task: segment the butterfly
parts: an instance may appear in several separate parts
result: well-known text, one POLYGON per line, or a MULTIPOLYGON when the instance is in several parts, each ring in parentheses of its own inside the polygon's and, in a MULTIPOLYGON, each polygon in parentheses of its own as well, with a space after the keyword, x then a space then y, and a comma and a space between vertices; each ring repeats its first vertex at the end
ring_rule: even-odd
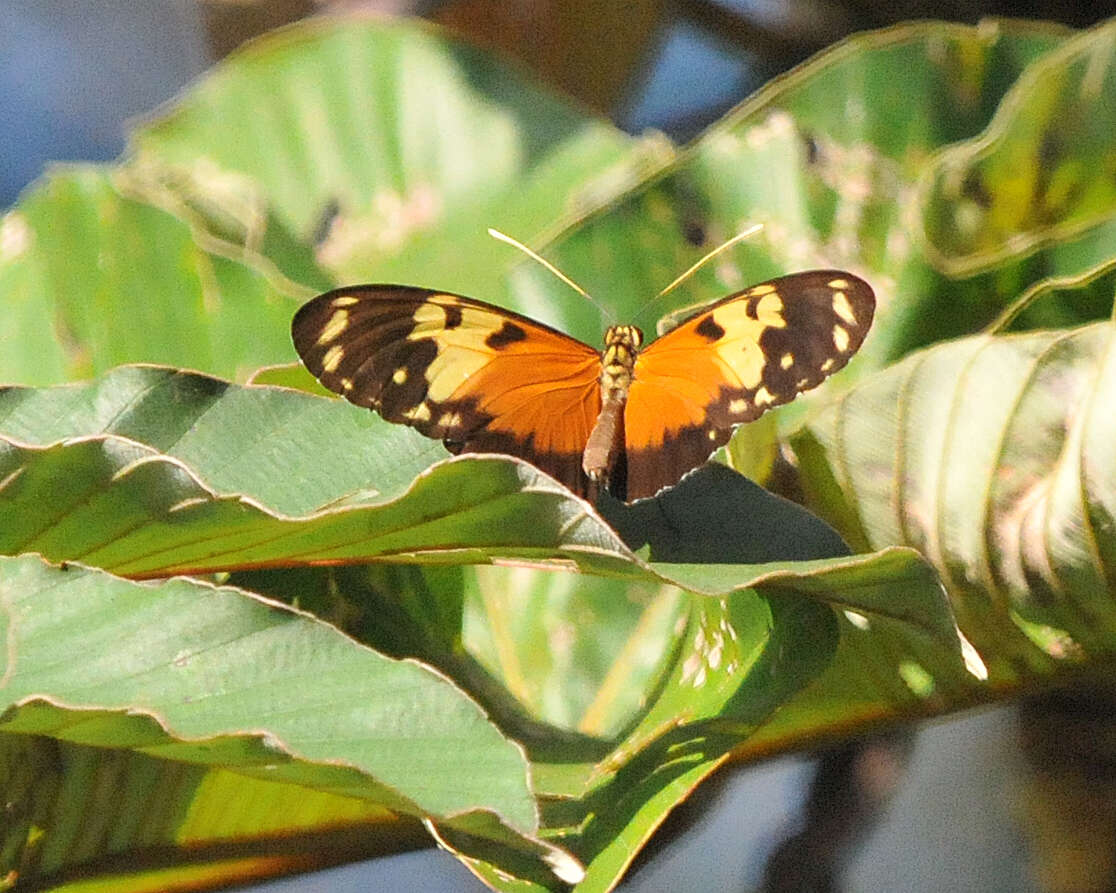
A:
POLYGON ((645 347, 640 329, 625 324, 608 327, 602 351, 520 314, 457 294, 401 285, 362 285, 339 288, 312 299, 298 310, 291 325, 294 345, 306 368, 327 388, 351 402, 445 442, 451 452, 508 454, 527 460, 580 495, 595 499, 602 487, 627 502, 655 495, 707 460, 737 426, 815 386, 845 365, 864 340, 874 315, 875 299, 869 284, 848 272, 814 269, 756 284, 703 308, 645 347))

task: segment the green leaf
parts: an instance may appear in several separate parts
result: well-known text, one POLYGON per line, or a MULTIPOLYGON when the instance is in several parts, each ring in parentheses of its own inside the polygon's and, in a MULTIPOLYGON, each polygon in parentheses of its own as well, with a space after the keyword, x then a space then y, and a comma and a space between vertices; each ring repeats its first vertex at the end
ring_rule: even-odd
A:
MULTIPOLYGON (((316 668, 304 687, 305 697, 317 697, 331 663, 323 649, 336 637, 341 658, 358 645, 302 614, 287 620, 241 591, 201 586, 202 599, 187 580, 130 589, 123 581, 97 575, 93 589, 80 588, 90 571, 45 569, 34 559, 31 573, 21 564, 5 595, 5 604, 38 606, 48 591, 51 624, 42 633, 47 648, 71 650, 66 635, 81 635, 86 653, 99 655, 93 675, 83 663, 72 668, 44 659, 51 670, 9 689, 25 702, 4 731, 30 732, 103 747, 126 746, 163 759, 198 761, 242 772, 259 762, 250 737, 205 739, 196 753, 190 740, 205 735, 237 735, 239 715, 245 732, 267 730, 286 742, 291 738, 279 721, 291 714, 286 708, 274 723, 246 702, 237 708, 238 687, 229 688, 227 678, 243 678, 237 667, 251 665, 250 692, 266 699, 265 679, 287 692, 294 683, 288 672, 279 674, 261 654, 277 653, 290 662, 296 646, 276 647, 274 639, 290 626, 310 625, 312 636, 328 634, 327 643, 306 645, 316 668), (170 673, 166 697, 201 689, 176 669, 193 667, 221 685, 224 700, 183 696, 164 708, 159 674, 170 673), (34 693, 70 709, 94 706, 100 711, 78 726, 38 700, 27 701, 34 693), (221 650, 206 649, 205 667, 194 666, 190 643, 214 642, 214 629, 220 629, 221 650), (112 712, 126 704, 141 714, 156 713, 161 723, 115 718, 112 712), (80 674, 80 699, 65 688, 67 673, 80 674), (250 621, 262 608, 265 622, 260 638, 250 621), (47 572, 61 580, 44 585, 41 578, 47 572), (96 643, 112 638, 112 650, 96 643), (211 718, 212 706, 226 705, 211 718), (151 596, 167 592, 167 602, 151 596)), ((890 577, 897 588, 918 589, 921 565, 911 552, 894 556, 820 563, 804 570, 750 571, 746 568, 661 566, 658 577, 694 585, 695 580, 730 593, 722 599, 695 599, 688 631, 675 638, 657 695, 642 721, 591 775, 564 782, 582 790, 568 808, 589 811, 598 818, 580 830, 568 827, 568 811, 553 817, 557 843, 591 863, 600 857, 596 872, 610 872, 630 858, 632 842, 645 839, 671 804, 716 765, 734 744, 823 666, 833 646, 833 617, 815 598, 872 608, 871 601, 860 598, 865 579, 890 577), (895 577, 896 559, 916 574, 895 577), (750 589, 778 596, 769 606, 750 589), (679 777, 677 768, 693 766, 679 777)), ((455 819, 439 822, 439 834, 454 847, 522 876, 545 880, 560 852, 502 836, 484 820, 487 842, 477 840, 476 814, 461 823, 455 819)), ((367 690, 348 663, 337 667, 367 708, 394 716, 393 689, 373 677, 367 690)), ((332 769, 321 774, 296 774, 298 783, 352 797, 368 796, 347 775, 340 782, 332 769)), ((534 763, 535 784, 549 785, 558 767, 534 763)), ((264 777, 284 782, 289 776, 269 768, 264 777)), ((20 614, 19 628, 35 633, 35 624, 20 614)), ((305 729, 305 711, 296 711, 290 721, 305 729)), ((323 753, 295 746, 300 755, 315 758, 323 753)), ((18 654, 35 658, 36 649, 26 644, 18 654)), ((265 762, 269 767, 280 757, 268 749, 265 762)), ((918 623, 935 623, 925 613, 918 623)))
POLYGON ((456 814, 486 809, 499 816, 505 837, 532 833, 537 818, 520 749, 500 735, 473 702, 443 678, 416 664, 382 657, 311 616, 233 589, 184 580, 142 585, 76 566, 50 567, 33 556, 0 559, 0 600, 4 640, 8 645, 1 730, 6 734, 36 735, 77 744, 136 751, 159 759, 223 767, 247 775, 371 800, 395 810, 451 823, 456 814), (69 658, 78 652, 89 656, 78 663, 69 658))
POLYGON ((417 819, 399 816, 369 800, 310 790, 299 785, 246 777, 235 772, 150 757, 136 751, 79 745, 40 736, 0 735, 0 782, 5 793, 4 864, 15 872, 4 879, 19 888, 31 883, 52 889, 157 891, 182 883, 204 886, 253 881, 268 873, 303 870, 425 845, 429 837, 417 819), (189 864, 184 864, 181 847, 189 850, 189 864), (105 880, 115 867, 122 872, 105 880))
MULTIPOLYGON (((247 178, 267 197, 281 224, 305 243, 322 234, 317 258, 337 281, 399 281, 469 292, 498 300, 511 250, 486 236, 489 225, 509 231, 531 240, 565 214, 577 214, 625 182, 646 163, 643 148, 620 131, 545 90, 490 55, 450 39, 437 29, 370 18, 318 18, 262 37, 230 57, 164 113, 132 133, 131 146, 147 163, 179 171, 197 193, 219 177, 247 178)), ((663 148, 649 143, 650 160, 663 148)))
MULTIPOLYGON (((658 581, 589 506, 526 463, 508 457, 462 456, 435 464, 410 483, 405 459, 411 444, 413 467, 426 467, 427 439, 343 404, 277 388, 237 386, 204 376, 153 367, 121 368, 95 383, 42 389, 11 388, 0 391, 0 436, 4 436, 0 497, 16 520, 0 533, 7 553, 34 549, 57 560, 82 560, 123 574, 144 575, 322 561, 357 561, 386 556, 456 562, 504 557, 560 559, 570 565, 658 581), (352 454, 360 442, 366 450, 363 469, 352 454)), ((727 469, 707 468, 687 479, 680 504, 668 495, 637 510, 666 518, 687 507, 686 492, 714 487, 726 500, 708 508, 717 525, 741 513, 743 505, 776 507, 770 521, 790 529, 818 527, 816 544, 800 558, 843 550, 833 532, 794 506, 765 494, 727 469)), ((742 521, 725 532, 724 555, 753 563, 785 558, 786 540, 756 541, 757 529, 742 521)), ((651 557, 709 561, 700 536, 675 541, 675 555, 666 553, 667 533, 660 530, 651 557)), ((718 579, 715 564, 682 585, 701 590, 700 579, 718 579)), ((703 591, 725 592, 715 583, 703 591)), ((634 530, 652 531, 650 521, 634 530)))
POLYGON ((802 507, 769 492, 724 466, 712 463, 685 476, 679 484, 652 500, 641 501, 626 507, 606 497, 599 501, 597 509, 633 550, 646 548, 650 561, 719 564, 758 564, 776 559, 787 561, 829 557, 848 553, 848 548, 834 529, 802 507))
POLYGON ((1116 166, 1116 150, 1111 137, 1116 127, 1116 107, 1102 99, 1116 91, 1116 21, 1088 30, 1028 68, 1005 96, 982 138, 945 150, 924 186, 926 236, 935 263, 955 276, 1002 264, 1005 260, 1033 251, 1044 242, 1063 242, 1101 223, 1111 224, 1116 216, 1116 186, 1110 173, 1116 166))
POLYGON ((34 551, 56 560, 78 559, 133 578, 295 565, 305 562, 340 563, 386 558, 456 564, 499 557, 540 560, 556 559, 603 572, 630 558, 621 541, 579 500, 527 463, 501 457, 446 461, 423 474, 400 500, 378 505, 356 505, 296 518, 279 516, 243 496, 214 494, 178 462, 129 441, 108 435, 40 448, 21 447, 0 439, 0 478, 5 482, 5 509, 16 519, 0 531, 0 553, 34 551))
POLYGON ((1116 627, 1110 596, 1116 577, 1116 461, 1113 456, 1116 371, 1112 322, 1063 331, 966 338, 922 352, 866 381, 818 419, 808 432, 825 453, 828 478, 860 524, 860 533, 874 549, 896 542, 917 547, 934 563, 952 597, 962 627, 1000 679, 1018 679, 1020 674, 1049 671, 1054 664, 1110 652, 1116 627))
MULTIPOLYGON (((320 466, 335 423, 370 417, 342 404, 282 389, 234 386, 191 374, 144 368, 120 370, 92 385, 8 390, 0 401, 0 429, 19 436, 7 441, 0 496, 15 524, 4 527, 5 551, 33 549, 57 559, 78 559, 135 575, 383 559, 459 563, 514 558, 551 559, 645 587, 650 602, 610 607, 618 585, 609 580, 596 596, 574 577, 549 575, 566 590, 565 605, 552 618, 501 629, 496 601, 482 614, 488 631, 467 627, 462 642, 531 716, 614 739, 612 753, 601 762, 601 747, 529 725, 486 687, 470 690, 530 747, 535 783, 573 796, 569 806, 598 816, 588 825, 563 813, 552 828, 559 843, 603 876, 627 863, 633 842, 644 840, 672 804, 826 665, 835 646, 833 615, 827 605, 883 616, 919 629, 946 662, 957 647, 951 619, 925 566, 910 552, 764 566, 643 563, 586 506, 522 462, 505 458, 461 457, 437 464, 394 501, 347 499, 337 491, 314 490, 311 470, 320 466), (302 516, 279 515, 259 497, 293 504, 276 481, 285 482, 310 507, 331 500, 349 504, 302 516), (276 452, 278 435, 314 405, 324 409, 296 449, 276 452), (536 663, 524 677, 509 662, 492 662, 510 643, 523 655, 548 648, 556 664, 536 663), (200 483, 211 476, 245 485, 240 495, 217 496, 200 483), (545 631, 569 622, 567 660, 545 631), (228 451, 205 444, 238 442, 237 464, 228 451), (684 597, 661 591, 667 585, 703 594, 684 597), (602 702, 616 712, 602 717, 602 702)), ((444 669, 463 670, 455 627, 461 615, 447 596, 456 582, 418 578, 381 577, 378 588, 398 595, 378 610, 352 581, 333 573, 323 602, 314 578, 285 577, 281 588, 366 641, 391 643, 444 669), (401 595, 414 585, 416 598, 408 605, 401 595), (430 594, 444 604, 431 615, 430 594)), ((438 832, 449 846, 518 876, 546 880, 551 852, 528 843, 478 841, 478 832, 441 821, 438 832)), ((765 554, 748 525, 723 530, 727 554, 765 554)), ((522 594, 533 590, 506 570, 483 586, 490 591, 522 594)), ((118 639, 115 649, 87 648, 122 660, 142 659, 118 639)), ((389 452, 368 467, 398 466, 398 456, 389 452)), ((210 744, 217 766, 227 767, 225 751, 210 744)), ((261 728, 260 719, 246 712, 244 730, 261 728)), ((689 548, 694 559, 701 556, 699 536, 689 548)), ((783 526, 803 522, 791 513, 783 526)))
POLYGON ((103 434, 140 443, 156 453, 194 468, 216 493, 243 493, 281 513, 301 514, 342 501, 380 502, 399 495, 423 469, 449 454, 438 444, 405 427, 384 422, 377 414, 350 410, 334 399, 325 400, 277 388, 244 388, 208 376, 160 367, 121 367, 90 383, 43 389, 13 387, 0 389, 0 433, 22 444, 44 446, 103 434))
MULTIPOLYGON (((445 450, 413 431, 340 403, 276 388, 242 387, 200 375, 153 367, 123 367, 92 383, 44 389, 0 389, 0 433, 4 438, 0 497, 19 520, 0 531, 1 548, 10 553, 33 549, 55 559, 82 560, 132 577, 288 564, 311 559, 338 561, 390 556, 454 562, 502 558, 559 559, 602 571, 634 560, 628 548, 587 506, 528 464, 508 458, 461 457, 430 466, 445 450)), ((652 560, 716 560, 742 563, 832 555, 845 550, 833 531, 804 511, 761 490, 727 469, 712 466, 693 474, 675 491, 629 509, 612 503, 608 516, 630 543, 649 543, 652 560), (719 531, 729 531, 713 554, 707 547, 719 531)))
POLYGON ((295 289, 277 274, 252 265, 248 252, 198 238, 198 231, 168 211, 139 200, 120 188, 123 177, 99 166, 56 167, 3 218, 3 229, 14 248, 0 259, 0 304, 7 316, 0 353, 0 380, 37 384, 97 374, 121 363, 156 360, 242 378, 260 364, 290 358, 289 319, 297 305, 295 289))

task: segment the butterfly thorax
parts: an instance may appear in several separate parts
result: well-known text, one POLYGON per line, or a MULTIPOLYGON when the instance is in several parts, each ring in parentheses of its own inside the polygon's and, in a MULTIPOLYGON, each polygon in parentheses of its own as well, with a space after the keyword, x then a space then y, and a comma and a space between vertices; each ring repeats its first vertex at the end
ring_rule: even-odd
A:
POLYGON ((602 408, 586 444, 583 456, 583 469, 592 481, 607 483, 609 474, 623 446, 623 411, 632 379, 636 357, 643 340, 642 332, 635 325, 610 326, 605 335, 605 349, 602 355, 600 380, 602 408))
POLYGON ((624 325, 622 326, 610 326, 605 335, 605 349, 602 356, 602 371, 600 381, 603 401, 606 401, 619 390, 625 394, 631 381, 636 355, 642 343, 642 331, 634 326, 624 325))

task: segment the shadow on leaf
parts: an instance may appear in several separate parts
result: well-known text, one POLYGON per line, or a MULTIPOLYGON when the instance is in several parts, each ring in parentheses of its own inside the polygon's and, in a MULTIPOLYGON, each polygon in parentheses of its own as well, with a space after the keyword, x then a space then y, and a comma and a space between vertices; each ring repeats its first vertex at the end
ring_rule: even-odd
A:
POLYGON ((683 478, 679 484, 653 498, 626 506, 606 493, 597 501, 597 509, 633 551, 649 547, 649 559, 662 562, 759 564, 776 561, 807 560, 851 554, 848 547, 832 527, 802 507, 768 491, 723 464, 709 463, 683 478))

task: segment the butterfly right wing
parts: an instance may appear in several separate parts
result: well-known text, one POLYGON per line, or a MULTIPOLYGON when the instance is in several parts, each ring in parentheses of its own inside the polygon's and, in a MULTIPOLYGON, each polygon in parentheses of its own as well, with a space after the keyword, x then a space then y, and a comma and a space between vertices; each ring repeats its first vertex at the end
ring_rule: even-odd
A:
POLYGON ((865 339, 874 315, 876 297, 866 281, 840 270, 811 270, 784 276, 743 290, 697 312, 652 343, 637 356, 625 414, 627 500, 648 497, 677 482, 685 472, 705 462, 713 451, 728 440, 735 426, 756 419, 768 409, 788 402, 844 367, 865 339))
POLYGON ((323 385, 356 405, 376 410, 387 420, 411 425, 427 436, 443 440, 454 452, 497 452, 524 458, 584 496, 588 483, 581 466, 586 441, 600 411, 600 356, 594 349, 551 328, 501 308, 461 296, 408 286, 366 285, 337 289, 311 300, 297 312, 292 323, 292 338, 305 365, 323 385))

